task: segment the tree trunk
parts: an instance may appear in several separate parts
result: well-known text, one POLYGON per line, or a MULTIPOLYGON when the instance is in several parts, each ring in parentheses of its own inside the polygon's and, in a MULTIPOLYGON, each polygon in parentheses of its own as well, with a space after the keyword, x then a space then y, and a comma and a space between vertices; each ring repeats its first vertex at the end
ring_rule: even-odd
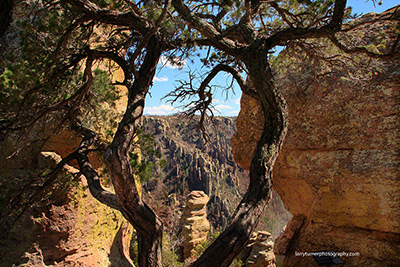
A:
POLYGON ((163 227, 158 227, 154 232, 149 235, 143 235, 138 232, 138 258, 139 266, 162 266, 162 261, 161 263, 162 255, 162 243, 163 227))
MULTIPOLYGON (((276 87, 266 56, 267 49, 257 53, 252 52, 245 56, 243 60, 247 66, 249 73, 249 77, 258 95, 263 107, 265 120, 263 133, 253 154, 250 172, 250 182, 248 190, 243 199, 236 209, 231 222, 221 234, 201 256, 198 260, 191 265, 204 267, 215 266, 229 266, 245 245, 254 230, 258 224, 260 217, 265 209, 271 197, 272 181, 272 172, 274 164, 285 138, 288 126, 287 107, 285 102, 276 87)), ((261 49, 254 49, 251 51, 258 51, 261 49)))
MULTIPOLYGON (((133 83, 128 88, 129 91, 127 109, 115 135, 112 143, 105 153, 105 160, 109 169, 112 180, 118 200, 121 206, 121 211, 125 218, 133 225, 137 232, 138 240, 139 266, 144 267, 155 266, 162 266, 162 237, 163 229, 162 222, 159 218, 142 200, 137 189, 141 185, 136 183, 129 161, 129 152, 143 113, 145 98, 154 77, 159 58, 160 58, 162 49, 157 36, 152 36, 146 47, 146 55, 133 83)), ((133 78, 128 76, 128 82, 133 78)))

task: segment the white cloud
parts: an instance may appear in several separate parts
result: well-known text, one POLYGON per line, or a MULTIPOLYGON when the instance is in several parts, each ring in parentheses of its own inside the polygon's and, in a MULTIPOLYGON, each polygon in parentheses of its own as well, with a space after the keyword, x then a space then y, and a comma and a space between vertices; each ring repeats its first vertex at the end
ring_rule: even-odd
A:
POLYGON ((242 98, 237 98, 239 99, 234 100, 234 103, 238 105, 240 105, 240 99, 242 98))
POLYGON ((153 81, 158 82, 164 82, 168 81, 168 77, 165 76, 161 77, 156 77, 156 75, 153 79, 153 81))
POLYGON ((169 61, 165 56, 161 56, 160 61, 161 64, 166 67, 176 69, 182 69, 186 66, 187 62, 186 60, 181 58, 176 57, 175 56, 174 61, 178 63, 179 64, 175 64, 169 61))
POLYGON ((232 107, 228 105, 224 105, 220 104, 222 105, 217 105, 215 108, 220 111, 223 109, 232 109, 232 107))
POLYGON ((220 100, 218 99, 212 99, 212 103, 220 103, 220 100))
POLYGON ((170 115, 170 114, 178 112, 178 110, 172 106, 163 104, 159 106, 149 107, 145 107, 144 110, 144 114, 149 115, 170 115))
POLYGON ((239 112, 238 110, 232 110, 234 111, 229 111, 228 114, 232 116, 237 116, 239 112))

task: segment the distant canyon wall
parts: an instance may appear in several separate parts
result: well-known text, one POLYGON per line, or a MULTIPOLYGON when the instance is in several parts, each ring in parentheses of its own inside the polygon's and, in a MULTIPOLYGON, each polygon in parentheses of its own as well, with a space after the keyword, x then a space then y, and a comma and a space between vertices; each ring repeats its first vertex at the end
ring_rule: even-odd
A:
MULTIPOLYGON (((231 215, 243 196, 249 182, 248 175, 238 164, 234 162, 230 140, 236 129, 235 117, 215 117, 213 126, 208 124, 209 141, 206 143, 196 125, 196 121, 191 121, 179 116, 145 116, 143 120, 144 132, 153 135, 155 142, 155 149, 160 152, 165 162, 164 167, 157 164, 153 169, 154 179, 145 183, 146 191, 150 192, 152 197, 147 201, 161 216, 169 229, 173 229, 173 206, 157 211, 158 203, 167 202, 182 205, 183 199, 190 191, 197 190, 204 191, 210 198, 208 205, 208 218, 215 229, 224 228, 229 220, 231 215), (163 195, 168 195, 167 200, 163 195)), ((284 208, 282 202, 274 191, 270 206, 261 219, 258 229, 270 231, 274 237, 278 235, 291 216, 284 208)))

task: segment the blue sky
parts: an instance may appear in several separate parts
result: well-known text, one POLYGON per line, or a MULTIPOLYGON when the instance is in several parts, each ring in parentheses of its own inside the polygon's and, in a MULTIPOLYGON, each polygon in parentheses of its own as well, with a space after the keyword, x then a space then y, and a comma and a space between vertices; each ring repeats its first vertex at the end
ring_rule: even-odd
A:
MULTIPOLYGON (((167 94, 172 91, 175 87, 179 85, 179 80, 188 80, 188 71, 194 71, 200 74, 202 73, 206 73, 207 69, 203 67, 198 58, 194 58, 194 63, 185 61, 184 67, 180 68, 172 65, 163 58, 162 59, 153 82, 153 86, 150 91, 150 95, 146 99, 145 115, 167 115, 175 113, 180 110, 182 103, 177 103, 172 106, 165 101, 168 99, 161 99, 167 94)), ((241 94, 236 83, 234 85, 234 90, 227 95, 224 89, 231 81, 231 76, 221 72, 213 80, 212 84, 215 85, 213 96, 213 104, 216 116, 237 116, 239 109, 239 102, 241 94)), ((201 54, 206 54, 206 51, 200 51, 201 54)))
MULTIPOLYGON (((179 112, 180 108, 180 104, 179 103, 172 106, 164 100, 162 98, 167 94, 172 91, 175 87, 179 85, 179 80, 187 80, 189 70, 203 73, 207 70, 201 67, 202 65, 198 58, 194 59, 194 63, 186 62, 185 63, 183 68, 179 68, 170 64, 162 57, 156 76, 153 81, 153 86, 150 91, 150 95, 147 96, 146 100, 146 104, 144 112, 145 115, 170 115, 179 112)), ((213 95, 214 100, 213 104, 216 116, 237 116, 240 109, 240 101, 241 93, 236 82, 234 85, 234 90, 227 96, 222 88, 217 88, 213 95)), ((371 12, 379 13, 384 11, 399 4, 398 0, 382 0, 382 5, 375 4, 371 1, 361 0, 349 0, 346 5, 353 7, 353 13, 364 14, 371 12)), ((230 76, 224 73, 220 73, 213 79, 213 85, 225 87, 231 80, 230 76)))

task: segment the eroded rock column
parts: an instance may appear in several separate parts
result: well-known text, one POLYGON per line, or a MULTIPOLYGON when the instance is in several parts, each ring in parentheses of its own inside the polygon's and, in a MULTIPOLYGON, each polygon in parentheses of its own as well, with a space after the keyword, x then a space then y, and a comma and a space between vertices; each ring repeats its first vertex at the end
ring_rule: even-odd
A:
POLYGON ((269 232, 263 231, 256 231, 258 232, 253 232, 248 243, 243 251, 245 255, 242 255, 245 257, 243 266, 248 267, 275 267, 275 256, 273 251, 273 247, 274 243, 273 244, 272 236, 269 232))
POLYGON ((186 206, 183 213, 182 220, 182 236, 184 239, 184 259, 189 258, 193 253, 193 251, 198 245, 207 240, 207 236, 210 229, 210 224, 207 218, 206 209, 206 205, 209 201, 209 197, 202 191, 192 191, 188 196, 186 202, 186 206))

